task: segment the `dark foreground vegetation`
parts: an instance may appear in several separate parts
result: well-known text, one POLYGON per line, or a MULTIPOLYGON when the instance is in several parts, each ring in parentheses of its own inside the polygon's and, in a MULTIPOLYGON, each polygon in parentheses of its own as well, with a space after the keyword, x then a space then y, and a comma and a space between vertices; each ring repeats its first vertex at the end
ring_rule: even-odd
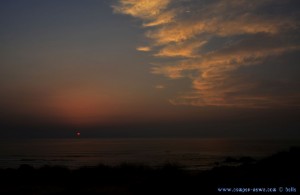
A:
POLYGON ((40 168, 34 168, 24 164, 17 169, 0 169, 0 194, 20 194, 25 195, 30 194, 34 195, 69 194, 81 194, 85 195, 94 194, 99 194, 103 195, 108 194, 136 194, 140 195, 145 194, 205 194, 213 192, 217 192, 222 188, 251 188, 267 188, 265 189, 274 188, 278 191, 295 190, 299 192, 300 176, 299 165, 300 167, 300 148, 292 148, 286 152, 281 152, 257 162, 253 162, 250 158, 246 158, 244 162, 237 166, 222 165, 208 171, 189 171, 175 165, 167 164, 161 167, 152 167, 141 165, 135 165, 125 164, 113 167, 101 165, 94 167, 83 167, 74 171, 63 167, 53 167, 47 166, 40 168))

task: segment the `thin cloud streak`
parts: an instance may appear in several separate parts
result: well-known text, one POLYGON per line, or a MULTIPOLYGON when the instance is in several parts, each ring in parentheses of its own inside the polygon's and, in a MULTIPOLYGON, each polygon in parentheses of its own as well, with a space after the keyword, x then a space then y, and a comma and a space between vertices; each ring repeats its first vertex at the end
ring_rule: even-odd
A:
POLYGON ((151 48, 147 46, 143 46, 145 47, 137 47, 136 49, 139 51, 146 52, 151 51, 151 48))
POLYGON ((197 41, 199 42, 183 43, 175 44, 171 44, 165 47, 158 52, 155 56, 164 57, 190 57, 190 58, 199 56, 196 54, 196 50, 199 49, 207 43, 207 41, 200 41, 202 42, 197 41))
POLYGON ((297 7, 297 2, 293 0, 283 2, 276 0, 256 0, 252 1, 240 0, 217 0, 208 2, 204 1, 173 1, 169 0, 155 1, 139 1, 119 0, 119 4, 113 7, 115 12, 130 15, 143 21, 142 26, 146 29, 145 35, 150 41, 150 46, 154 52, 154 56, 158 58, 166 58, 173 59, 172 63, 162 63, 152 68, 151 73, 160 74, 172 79, 187 78, 191 79, 192 90, 183 92, 177 97, 170 100, 173 105, 210 106, 241 107, 254 107, 264 108, 279 105, 287 106, 291 101, 295 107, 300 105, 296 100, 299 96, 300 92, 281 94, 279 90, 271 94, 254 92, 260 90, 261 84, 257 82, 249 82, 238 77, 234 74, 244 67, 263 66, 268 58, 286 55, 300 50, 300 42, 298 36, 300 28, 300 12, 293 10, 286 10, 282 9, 297 7), (280 9, 272 12, 269 7, 280 9))

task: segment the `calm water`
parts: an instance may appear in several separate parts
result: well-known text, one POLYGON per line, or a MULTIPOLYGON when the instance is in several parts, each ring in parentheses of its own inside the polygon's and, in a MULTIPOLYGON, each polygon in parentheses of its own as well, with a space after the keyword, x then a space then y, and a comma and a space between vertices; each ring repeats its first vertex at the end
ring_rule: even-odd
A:
POLYGON ((219 139, 83 139, 44 139, 22 140, 0 140, 0 167, 4 168, 11 167, 15 168, 22 164, 29 164, 34 166, 51 165, 61 165, 73 168, 81 166, 93 166, 99 164, 116 165, 124 162, 133 163, 142 163, 154 166, 163 164, 167 162, 178 163, 185 166, 190 169, 208 169, 214 166, 215 162, 219 162, 230 156, 237 157, 246 156, 250 156, 258 159, 270 155, 279 151, 287 150, 292 146, 300 146, 300 140, 263 140, 219 139))

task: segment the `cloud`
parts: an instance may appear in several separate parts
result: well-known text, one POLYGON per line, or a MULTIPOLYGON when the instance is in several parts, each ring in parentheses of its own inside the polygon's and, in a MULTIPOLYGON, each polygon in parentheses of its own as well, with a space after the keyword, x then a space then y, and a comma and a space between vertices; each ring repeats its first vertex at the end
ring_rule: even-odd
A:
POLYGON ((144 23, 143 26, 146 27, 156 26, 169 23, 172 22, 175 16, 175 11, 171 10, 173 11, 170 11, 160 14, 151 21, 147 23, 144 23))
POLYGON ((160 90, 165 89, 165 86, 163 85, 156 85, 155 88, 160 90))
MULTIPOLYGON (((300 23, 299 3, 295 0, 280 1, 276 0, 216 0, 208 1, 186 0, 173 1, 169 0, 155 1, 139 1, 119 0, 119 4, 113 7, 116 12, 133 16, 142 20, 145 31, 145 36, 151 41, 150 46, 154 52, 154 57, 171 59, 169 63, 164 61, 152 67, 151 72, 155 74, 161 74, 171 79, 190 78, 192 90, 184 89, 178 89, 181 95, 170 100, 171 104, 180 105, 206 106, 253 107, 271 107, 275 105, 287 105, 287 102, 292 102, 295 107, 296 98, 300 93, 299 89, 293 92, 280 93, 286 87, 279 88, 272 93, 267 93, 262 90, 264 86, 254 77, 250 79, 243 79, 248 75, 242 75, 241 70, 250 70, 256 67, 264 67, 269 59, 279 56, 283 57, 292 53, 300 53, 300 41, 299 37, 300 23)), ((289 65, 281 64, 281 68, 285 69, 289 65)), ((272 80, 280 80, 280 78, 268 78, 272 80)))
POLYGON ((139 52, 140 51, 146 52, 151 51, 151 48, 147 46, 142 46, 144 47, 138 47, 136 48, 139 52))
POLYGON ((118 5, 113 6, 114 11, 117 13, 121 13, 130 15, 144 20, 144 26, 154 26, 167 23, 171 21, 174 15, 172 11, 165 11, 171 0, 121 0, 118 5))
POLYGON ((197 55, 195 54, 196 50, 201 48, 207 41, 197 41, 195 42, 187 43, 171 44, 161 49, 155 56, 164 57, 196 57, 197 55))

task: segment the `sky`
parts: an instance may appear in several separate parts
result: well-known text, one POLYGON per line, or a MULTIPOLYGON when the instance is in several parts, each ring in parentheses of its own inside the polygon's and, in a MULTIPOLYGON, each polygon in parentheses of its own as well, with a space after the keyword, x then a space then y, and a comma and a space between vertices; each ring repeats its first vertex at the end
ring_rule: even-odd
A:
POLYGON ((127 0, 2 0, 0 6, 0 137, 72 137, 77 129, 86 137, 263 137, 300 137, 300 65, 300 2, 296 0, 127 0))

